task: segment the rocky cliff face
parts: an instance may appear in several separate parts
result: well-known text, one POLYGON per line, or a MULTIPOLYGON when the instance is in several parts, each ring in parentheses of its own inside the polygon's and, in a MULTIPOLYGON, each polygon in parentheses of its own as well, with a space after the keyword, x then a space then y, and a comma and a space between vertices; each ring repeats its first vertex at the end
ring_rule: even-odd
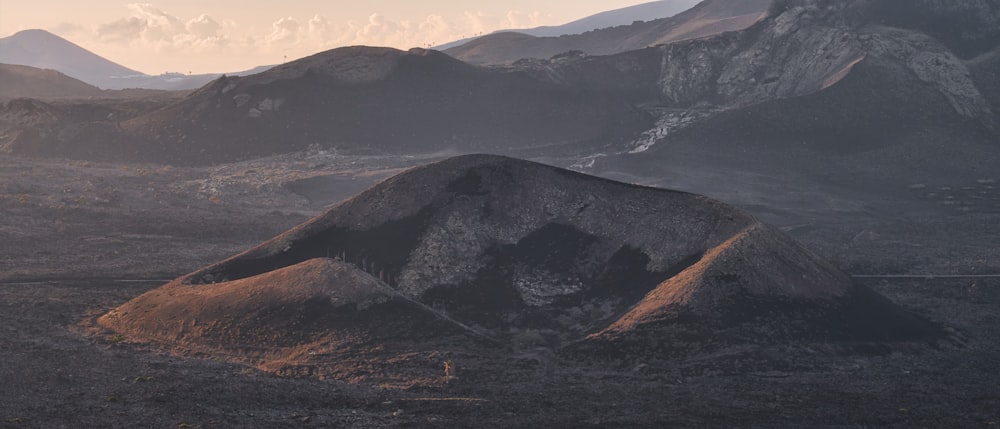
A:
POLYGON ((874 17, 860 23, 852 21, 852 15, 866 11, 864 2, 789 1, 770 18, 739 34, 721 36, 713 39, 671 44, 661 47, 660 101, 668 106, 687 107, 700 103, 707 103, 725 108, 742 107, 771 100, 807 95, 832 86, 845 77, 861 61, 885 61, 898 64, 946 97, 958 115, 986 122, 992 121, 991 108, 971 78, 968 67, 948 46, 924 33, 908 29, 873 25, 874 17))

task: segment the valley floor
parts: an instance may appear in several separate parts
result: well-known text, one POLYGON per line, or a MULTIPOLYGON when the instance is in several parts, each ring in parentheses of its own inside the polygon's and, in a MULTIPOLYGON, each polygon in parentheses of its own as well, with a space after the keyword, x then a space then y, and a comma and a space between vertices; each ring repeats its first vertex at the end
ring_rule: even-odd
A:
MULTIPOLYGON (((87 333, 88 319, 159 284, 100 281, 68 281, 0 285, 0 362, 0 428, 115 427, 509 427, 514 426, 593 427, 668 426, 689 427, 996 427, 1000 421, 1000 376, 995 369, 1000 350, 995 340, 1000 337, 1000 281, 911 280, 874 283, 876 289, 910 308, 958 329, 965 345, 877 356, 825 355, 784 363, 793 367, 738 373, 723 356, 682 361, 670 366, 615 362, 605 366, 539 364, 537 360, 513 359, 499 364, 494 358, 469 356, 460 361, 461 378, 452 383, 406 389, 356 385, 336 381, 279 377, 237 365, 194 358, 174 357, 143 346, 119 343, 113 335, 87 333)), ((775 363, 790 359, 774 356, 775 363)))

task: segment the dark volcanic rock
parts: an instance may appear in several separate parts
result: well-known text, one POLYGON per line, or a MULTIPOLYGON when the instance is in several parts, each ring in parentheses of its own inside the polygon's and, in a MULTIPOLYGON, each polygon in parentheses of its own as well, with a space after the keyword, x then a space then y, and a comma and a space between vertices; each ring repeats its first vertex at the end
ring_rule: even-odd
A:
POLYGON ((648 350, 668 351, 667 355, 688 353, 693 345, 774 344, 825 342, 856 344, 934 341, 941 330, 862 287, 791 240, 739 210, 701 196, 613 182, 529 162, 494 156, 463 156, 408 171, 251 250, 185 276, 125 304, 101 318, 101 324, 135 339, 158 342, 184 352, 194 351, 238 358, 271 369, 304 364, 321 373, 343 376, 329 360, 369 357, 374 343, 401 353, 489 345, 495 349, 549 347, 581 357, 616 350, 641 360, 648 350), (314 358, 304 351, 318 352, 327 358, 314 358))

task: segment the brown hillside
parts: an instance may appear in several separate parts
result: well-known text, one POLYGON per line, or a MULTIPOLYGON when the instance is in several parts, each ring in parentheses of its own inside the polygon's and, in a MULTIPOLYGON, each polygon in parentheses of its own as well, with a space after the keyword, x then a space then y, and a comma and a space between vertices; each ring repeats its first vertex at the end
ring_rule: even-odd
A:
POLYGON ((73 78, 54 70, 42 69, 25 66, 5 64, 0 64, 0 99, 9 98, 29 98, 46 99, 100 97, 103 90, 73 78))

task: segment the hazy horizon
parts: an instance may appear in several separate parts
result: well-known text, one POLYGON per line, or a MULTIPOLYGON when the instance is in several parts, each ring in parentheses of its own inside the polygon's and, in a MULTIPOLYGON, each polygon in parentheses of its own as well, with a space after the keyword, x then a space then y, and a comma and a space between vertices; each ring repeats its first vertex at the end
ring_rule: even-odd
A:
POLYGON ((6 37, 23 30, 38 29, 49 31, 119 64, 152 75, 168 72, 195 73, 235 72, 263 65, 276 64, 340 46, 359 45, 386 46, 398 48, 427 47, 498 30, 562 24, 597 13, 648 2, 644 0, 559 0, 541 3, 518 0, 503 3, 467 2, 457 5, 441 0, 417 3, 398 0, 378 0, 362 4, 328 3, 317 0, 305 0, 283 3, 268 1, 249 5, 231 0, 200 1, 174 0, 151 3, 122 3, 104 0, 84 3, 61 0, 38 0, 31 2, 0 2, 0 37, 6 37))

